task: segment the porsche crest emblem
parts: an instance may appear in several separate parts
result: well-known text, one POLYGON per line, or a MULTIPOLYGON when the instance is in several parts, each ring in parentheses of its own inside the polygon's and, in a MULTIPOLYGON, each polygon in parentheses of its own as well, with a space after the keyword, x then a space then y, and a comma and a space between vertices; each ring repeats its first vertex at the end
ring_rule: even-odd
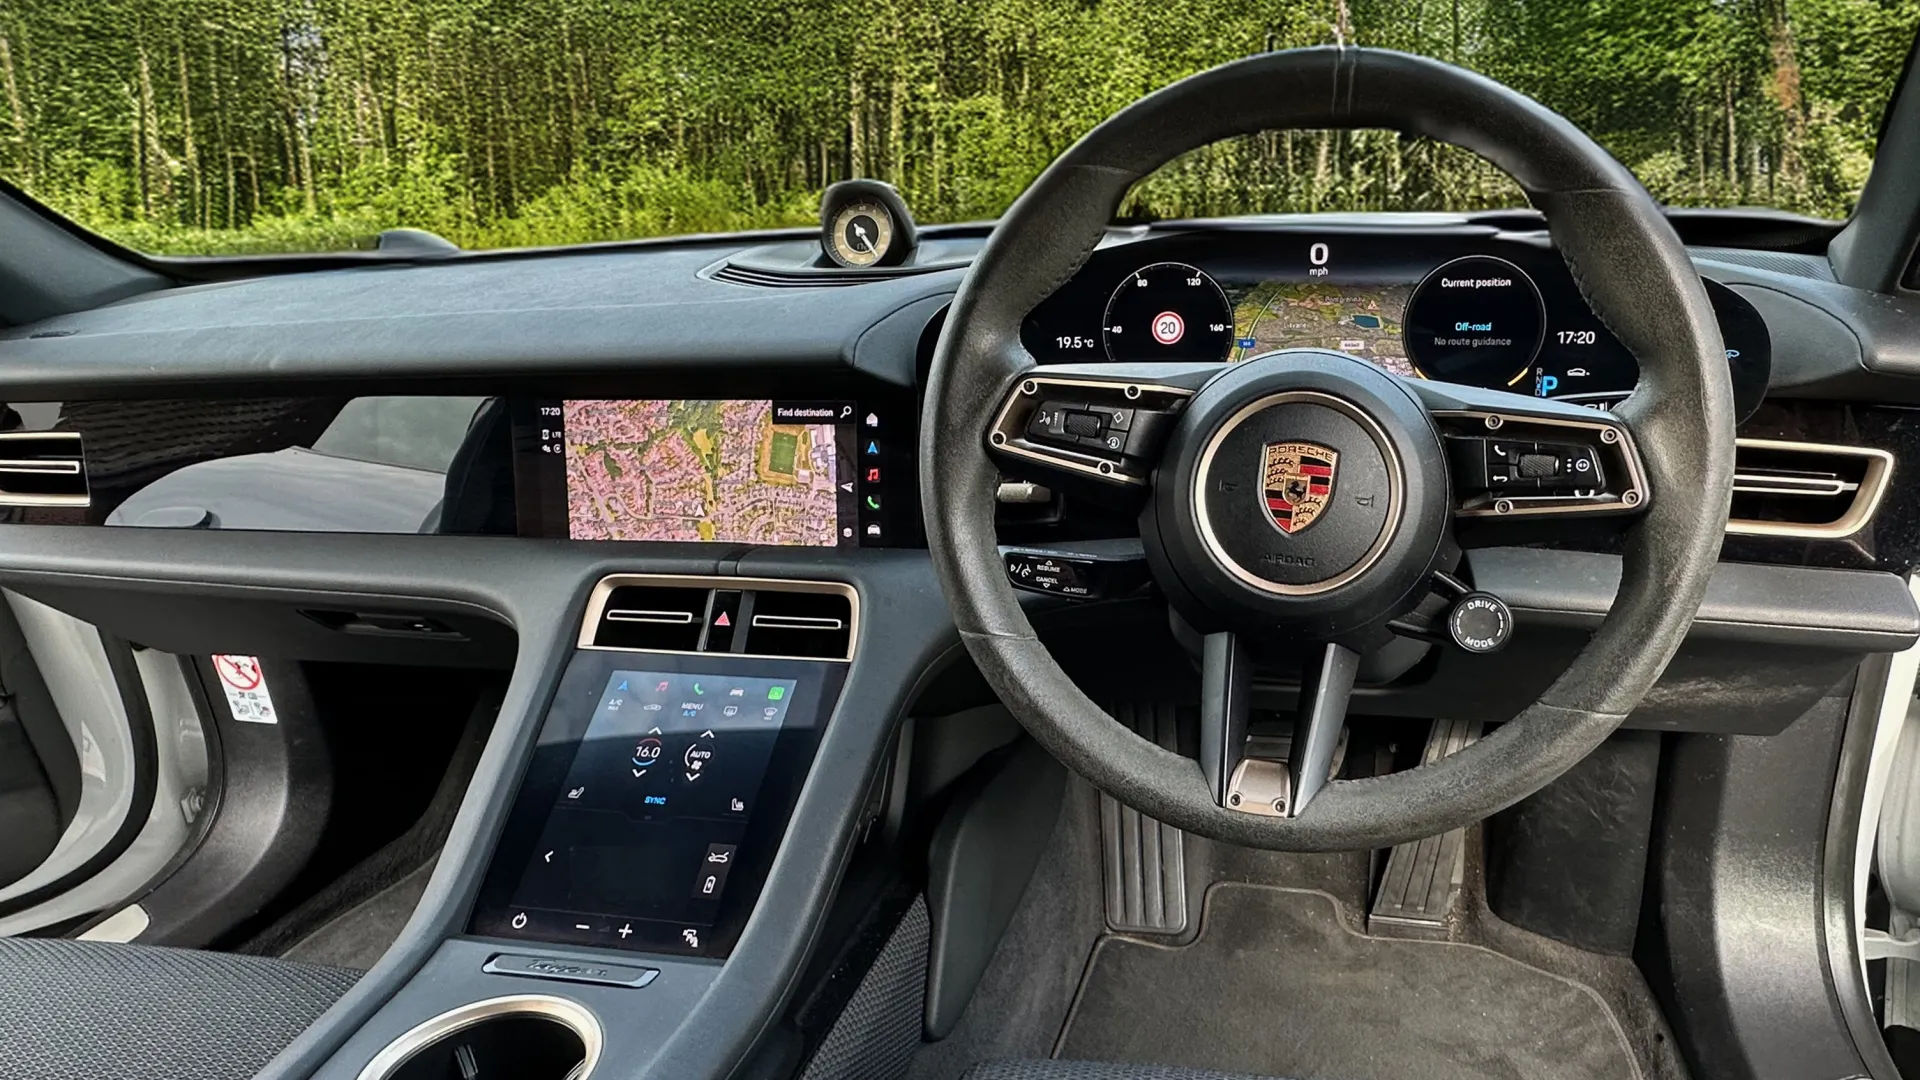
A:
POLYGON ((1269 518, 1284 534, 1296 534, 1311 526, 1322 514, 1330 502, 1334 486, 1338 452, 1311 442, 1276 442, 1265 444, 1262 473, 1263 496, 1269 518))

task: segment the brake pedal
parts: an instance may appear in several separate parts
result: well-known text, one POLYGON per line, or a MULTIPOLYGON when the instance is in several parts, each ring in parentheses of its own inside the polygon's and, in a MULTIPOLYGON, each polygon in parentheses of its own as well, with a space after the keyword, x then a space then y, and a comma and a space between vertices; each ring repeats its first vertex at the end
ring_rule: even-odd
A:
MULTIPOLYGON (((1463 827, 1440 835, 1396 845, 1392 850, 1370 909, 1368 931, 1376 935, 1445 940, 1450 916, 1459 905, 1463 881, 1466 831, 1463 827)), ((1432 724, 1422 761, 1423 765, 1457 752, 1478 739, 1482 727, 1478 721, 1435 720, 1432 724)))

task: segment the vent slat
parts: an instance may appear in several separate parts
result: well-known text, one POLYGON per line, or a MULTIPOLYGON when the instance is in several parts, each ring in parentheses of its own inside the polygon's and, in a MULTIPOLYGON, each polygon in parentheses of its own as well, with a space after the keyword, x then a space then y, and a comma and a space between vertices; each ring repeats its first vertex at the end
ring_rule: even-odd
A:
POLYGON ((617 609, 609 608, 605 614, 605 619, 614 622, 625 622, 667 624, 686 624, 694 621, 695 613, 688 611, 680 611, 617 609))
POLYGON ((1736 469, 1728 532, 1743 535, 1835 539, 1854 535, 1869 523, 1885 491, 1894 461, 1889 453, 1873 448, 1754 439, 1736 440, 1736 469))
POLYGON ((0 506, 63 506, 84 507, 91 503, 81 435, 76 432, 0 432, 0 506))
POLYGON ((709 596, 706 589, 642 586, 624 586, 612 590, 593 633, 593 643, 601 647, 692 651, 698 647, 709 596))
POLYGON ((853 270, 819 267, 788 270, 742 266, 728 262, 712 273, 713 280, 762 288, 838 288, 896 279, 926 272, 926 267, 884 267, 853 270))
POLYGON ((852 609, 849 597, 837 592, 761 591, 756 593, 752 615, 745 642, 747 651, 759 654, 845 660, 850 654, 852 609))

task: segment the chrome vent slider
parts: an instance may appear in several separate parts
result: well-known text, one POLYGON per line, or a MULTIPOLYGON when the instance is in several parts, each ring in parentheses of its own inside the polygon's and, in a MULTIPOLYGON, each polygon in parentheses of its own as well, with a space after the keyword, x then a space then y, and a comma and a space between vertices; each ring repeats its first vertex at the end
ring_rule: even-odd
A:
POLYGON ((1836 540, 1854 536, 1871 522, 1887 491, 1894 466, 1893 454, 1878 448, 1740 437, 1736 441, 1733 504, 1726 532, 1737 535, 1836 540))
POLYGON ((91 502, 82 438, 79 432, 0 432, 0 505, 22 507, 87 507, 91 502))

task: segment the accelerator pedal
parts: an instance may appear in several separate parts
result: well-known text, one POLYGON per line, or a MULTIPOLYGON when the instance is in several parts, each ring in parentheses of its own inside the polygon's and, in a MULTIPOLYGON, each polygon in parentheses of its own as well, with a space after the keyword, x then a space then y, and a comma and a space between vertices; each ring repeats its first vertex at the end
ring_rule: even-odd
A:
MULTIPOLYGON (((1114 932, 1180 935, 1188 929, 1188 919, 1183 831, 1143 815, 1102 793, 1100 811, 1106 922, 1114 932)), ((1144 738, 1177 753, 1177 708, 1170 704, 1112 703, 1109 714, 1144 738)))
MULTIPOLYGON (((1466 833, 1464 827, 1436 836, 1399 844, 1392 849, 1370 910, 1368 932, 1378 936, 1442 940, 1448 937, 1449 918, 1459 905, 1464 872, 1466 833)), ((1481 725, 1478 721, 1436 720, 1432 723, 1422 763, 1432 763, 1473 743, 1480 735, 1481 725)))

